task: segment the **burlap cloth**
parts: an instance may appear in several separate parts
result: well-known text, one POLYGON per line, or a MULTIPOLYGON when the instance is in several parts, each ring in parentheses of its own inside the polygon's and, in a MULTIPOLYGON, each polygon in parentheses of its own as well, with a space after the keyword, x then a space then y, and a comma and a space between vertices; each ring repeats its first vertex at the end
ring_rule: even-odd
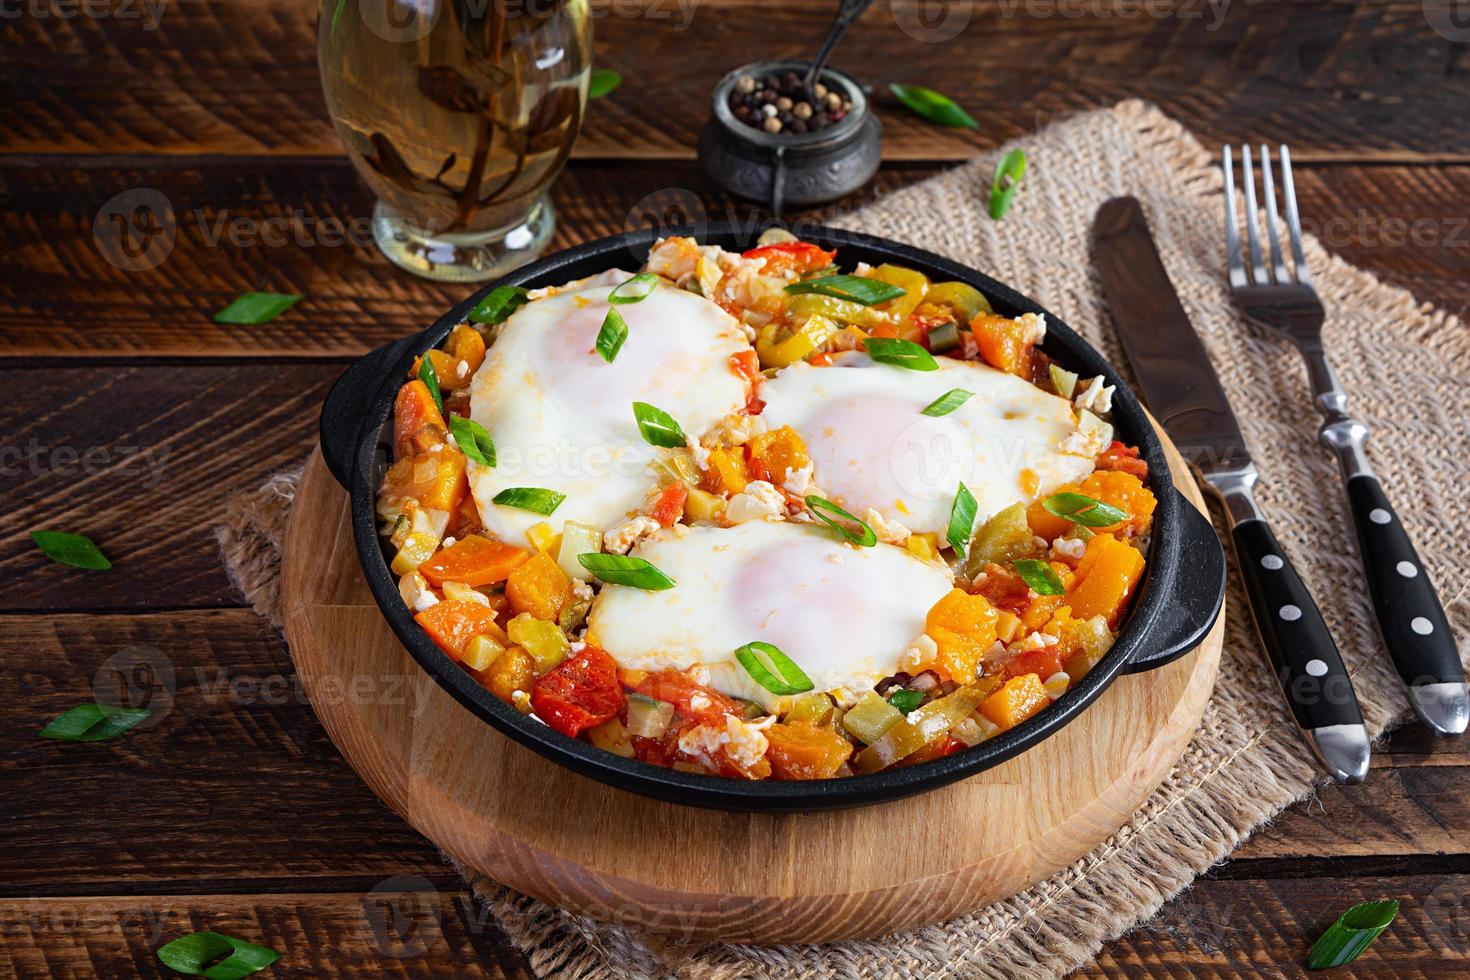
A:
MULTIPOLYGON (((996 153, 889 196, 833 224, 910 242, 981 269, 1037 298, 1123 366, 1089 258, 1089 232, 1096 207, 1106 198, 1127 192, 1142 200, 1165 264, 1224 381, 1264 477, 1258 496, 1293 561, 1318 598, 1353 678, 1370 730, 1376 735, 1407 715, 1406 699, 1378 641, 1333 458, 1315 444, 1316 419, 1303 367, 1289 346, 1246 329, 1232 313, 1223 278, 1221 179, 1208 154, 1181 126, 1144 103, 1132 101, 1064 121, 1018 143, 1030 158, 1023 187, 1004 222, 991 221, 984 213, 996 153)), ((1251 629, 1246 602, 1232 571, 1225 648, 1215 692, 1197 736, 1160 788, 1127 825, 1074 865, 1005 902, 909 934, 822 946, 680 946, 564 912, 471 874, 470 883, 539 974, 579 977, 675 976, 706 978, 758 975, 1039 977, 1062 975, 1091 959, 1103 943, 1137 925, 1279 810, 1311 793, 1320 775, 1297 736, 1251 629)), ((1305 249, 1329 316, 1325 338, 1354 410, 1373 427, 1372 458, 1444 600, 1464 652, 1470 632, 1463 497, 1470 469, 1470 338, 1462 321, 1331 256, 1311 239, 1305 249)), ((227 561, 247 598, 279 624, 278 551, 295 478, 288 474, 235 501, 220 536, 227 561)))

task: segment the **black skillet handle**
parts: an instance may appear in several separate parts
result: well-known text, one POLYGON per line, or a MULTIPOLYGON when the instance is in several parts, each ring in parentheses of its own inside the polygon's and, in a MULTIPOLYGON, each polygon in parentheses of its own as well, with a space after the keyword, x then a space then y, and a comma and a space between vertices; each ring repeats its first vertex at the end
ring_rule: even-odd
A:
POLYGON ((340 484, 350 490, 352 469, 355 463, 363 422, 385 380, 384 374, 417 339, 416 335, 398 340, 369 352, 346 370, 333 385, 324 402, 319 421, 319 435, 322 452, 329 469, 340 484))
POLYGON ((1165 605, 1165 614, 1158 623, 1147 649, 1136 655, 1122 670, 1128 674, 1156 668, 1172 662, 1194 649, 1214 625, 1222 609, 1226 582, 1226 560, 1220 540, 1208 518, 1180 495, 1181 520, 1180 535, 1181 539, 1179 571, 1165 605))

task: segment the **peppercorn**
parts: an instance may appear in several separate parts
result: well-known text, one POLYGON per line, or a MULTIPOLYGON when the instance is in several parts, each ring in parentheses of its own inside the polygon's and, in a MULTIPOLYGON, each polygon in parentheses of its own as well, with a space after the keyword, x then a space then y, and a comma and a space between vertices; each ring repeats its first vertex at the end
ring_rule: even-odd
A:
POLYGON ((762 125, 762 129, 766 132, 774 134, 782 131, 782 124, 780 120, 774 117, 767 117, 762 125))
POLYGON ((756 89, 756 81, 752 76, 746 75, 738 78, 735 84, 735 91, 741 94, 748 94, 753 93, 756 89))
POLYGON ((806 100, 795 104, 792 108, 792 112, 795 117, 800 120, 807 120, 811 118, 813 114, 812 106, 806 100))

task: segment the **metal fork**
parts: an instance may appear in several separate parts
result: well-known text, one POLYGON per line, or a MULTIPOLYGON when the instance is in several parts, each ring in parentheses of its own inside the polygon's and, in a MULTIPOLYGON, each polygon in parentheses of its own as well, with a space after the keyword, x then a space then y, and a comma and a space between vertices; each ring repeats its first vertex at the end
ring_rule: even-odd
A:
POLYGON ((1248 319, 1292 341, 1305 360, 1317 407, 1323 418, 1318 440, 1336 453, 1357 532, 1359 551, 1383 639, 1419 717, 1439 735, 1464 733, 1470 718, 1470 696, 1454 639, 1437 594, 1411 542, 1371 468, 1364 450, 1369 426, 1346 413, 1347 399, 1327 360, 1322 341, 1325 310, 1314 288, 1302 246, 1302 234, 1288 147, 1280 145, 1281 186, 1294 270, 1286 264, 1278 236, 1279 218, 1269 150, 1259 146, 1261 183, 1269 264, 1262 253, 1251 147, 1241 146, 1247 262, 1242 259, 1231 147, 1224 147, 1227 271, 1235 304, 1248 319))

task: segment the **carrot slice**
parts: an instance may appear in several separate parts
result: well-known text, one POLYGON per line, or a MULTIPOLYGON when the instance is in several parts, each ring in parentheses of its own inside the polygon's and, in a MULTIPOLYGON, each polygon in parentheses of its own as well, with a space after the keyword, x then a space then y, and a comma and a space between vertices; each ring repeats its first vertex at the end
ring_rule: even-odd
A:
POLYGON ((484 634, 495 636, 501 632, 496 621, 496 613, 493 607, 467 599, 441 601, 417 613, 415 619, 441 649, 453 659, 459 661, 463 659, 466 646, 475 636, 484 634))
POLYGON ((445 429, 445 422, 426 385, 421 381, 416 379, 402 386, 395 400, 394 415, 394 434, 396 457, 401 459, 413 453, 412 437, 428 425, 437 425, 441 431, 445 429))
POLYGON ((478 535, 471 535, 440 551, 417 568, 432 585, 440 586, 447 581, 459 582, 474 587, 493 584, 506 579, 515 568, 530 557, 529 551, 478 535))

